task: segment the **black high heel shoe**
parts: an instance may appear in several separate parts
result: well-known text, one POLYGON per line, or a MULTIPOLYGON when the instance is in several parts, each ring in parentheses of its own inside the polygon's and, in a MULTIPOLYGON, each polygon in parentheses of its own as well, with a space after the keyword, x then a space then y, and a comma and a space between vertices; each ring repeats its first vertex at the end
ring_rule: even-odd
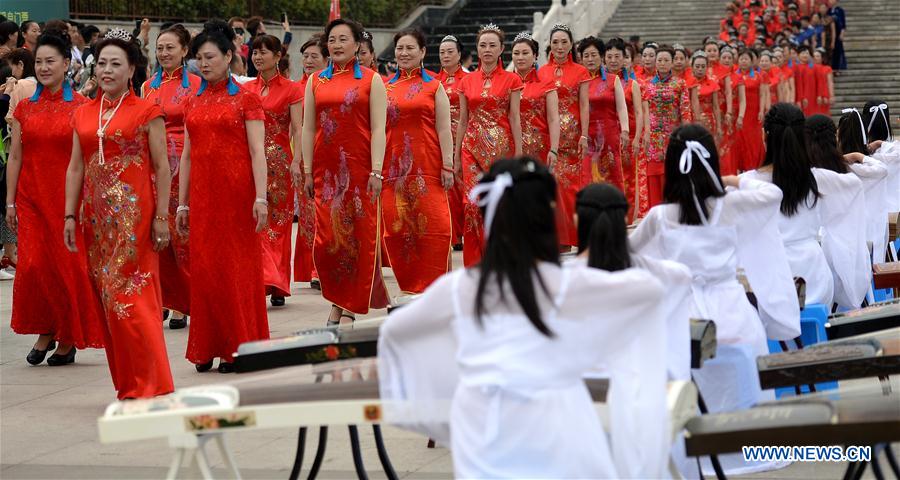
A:
POLYGON ((231 373, 235 372, 234 362, 226 362, 220 360, 219 364, 217 369, 219 373, 231 373))
POLYGON ((169 321, 169 329, 182 329, 186 327, 187 323, 187 316, 180 318, 171 318, 169 321))
POLYGON ((73 346, 70 351, 66 354, 62 355, 54 353, 47 360, 47 364, 50 366, 60 366, 69 364, 74 363, 76 353, 77 349, 73 346))
POLYGON ((56 348, 56 344, 55 340, 51 340, 46 349, 40 350, 33 348, 26 357, 27 362, 32 365, 37 365, 43 362, 48 352, 56 348))
POLYGON ((213 364, 213 360, 212 359, 206 363, 200 364, 195 364, 195 367, 196 371, 200 373, 208 371, 212 368, 213 364))
POLYGON ((270 301, 271 305, 275 307, 284 306, 285 304, 285 298, 284 296, 280 296, 272 295, 270 301))

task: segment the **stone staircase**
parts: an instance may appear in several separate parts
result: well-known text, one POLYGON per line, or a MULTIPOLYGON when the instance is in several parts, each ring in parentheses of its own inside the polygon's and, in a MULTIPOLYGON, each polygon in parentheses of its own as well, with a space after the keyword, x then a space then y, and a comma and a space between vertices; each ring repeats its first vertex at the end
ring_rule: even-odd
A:
POLYGON ((887 101, 893 113, 900 111, 900 4, 895 0, 841 0, 841 6, 846 10, 848 29, 845 33, 845 48, 848 60, 848 70, 835 77, 835 101, 832 107, 832 115, 836 118, 840 116, 843 108, 852 107, 861 108, 868 99, 880 98, 887 101))
POLYGON ((653 41, 662 44, 680 43, 691 50, 697 48, 706 36, 718 34, 719 23, 724 14, 724 3, 720 0, 623 0, 619 7, 600 33, 600 38, 620 37, 627 41, 631 35, 639 35, 642 42, 653 41))
POLYGON ((476 51, 475 36, 481 25, 493 22, 499 26, 505 32, 507 39, 507 49, 503 56, 504 63, 509 62, 511 58, 508 47, 512 40, 519 32, 533 30, 534 12, 545 12, 551 7, 551 0, 469 0, 448 22, 440 26, 429 26, 423 28, 429 41, 428 49, 425 61, 426 67, 438 72, 440 66, 438 54, 440 40, 446 35, 451 34, 457 37, 468 51, 472 52, 474 57, 476 51))

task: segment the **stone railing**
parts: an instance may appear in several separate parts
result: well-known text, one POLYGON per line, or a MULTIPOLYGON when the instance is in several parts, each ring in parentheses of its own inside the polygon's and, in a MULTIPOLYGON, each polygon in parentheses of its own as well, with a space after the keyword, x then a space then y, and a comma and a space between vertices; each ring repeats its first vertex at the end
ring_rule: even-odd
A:
POLYGON ((543 47, 548 43, 553 24, 561 23, 569 25, 576 41, 589 35, 597 34, 602 29, 618 7, 622 0, 568 0, 564 6, 563 0, 553 0, 551 7, 546 13, 536 12, 534 18, 533 38, 541 45, 539 62, 546 62, 546 53, 543 47))

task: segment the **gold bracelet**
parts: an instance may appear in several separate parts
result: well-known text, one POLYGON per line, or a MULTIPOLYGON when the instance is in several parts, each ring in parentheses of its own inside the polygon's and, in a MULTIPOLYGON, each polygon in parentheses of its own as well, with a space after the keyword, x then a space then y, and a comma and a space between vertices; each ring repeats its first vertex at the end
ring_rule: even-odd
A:
POLYGON ((154 220, 158 221, 167 222, 168 220, 168 216, 156 215, 154 216, 154 220))

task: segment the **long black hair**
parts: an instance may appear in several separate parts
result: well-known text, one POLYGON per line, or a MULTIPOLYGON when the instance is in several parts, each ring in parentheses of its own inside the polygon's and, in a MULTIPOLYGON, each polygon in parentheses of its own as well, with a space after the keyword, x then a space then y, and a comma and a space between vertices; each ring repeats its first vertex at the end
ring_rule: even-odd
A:
POLYGON ((584 187, 576 195, 576 212, 578 220, 578 253, 588 250, 588 266, 609 271, 616 271, 630 268, 632 263, 628 245, 626 219, 628 204, 624 194, 616 187, 606 183, 594 183, 584 187))
POLYGON ((700 225, 709 214, 705 199, 724 196, 720 174, 719 158, 713 137, 707 129, 699 124, 692 123, 680 126, 670 135, 664 163, 665 181, 663 189, 663 198, 665 203, 677 204, 680 208, 679 223, 689 225, 700 225), (706 161, 714 172, 714 179, 699 160, 695 160, 687 173, 681 173, 680 160, 688 141, 699 142, 711 155, 706 161), (694 199, 695 195, 699 203, 699 212, 694 199))
POLYGON ((849 172, 849 168, 837 146, 836 133, 836 127, 830 117, 821 114, 817 114, 807 118, 805 122, 806 142, 810 163, 814 167, 826 169, 842 174, 849 172))
POLYGON ((840 151, 844 154, 857 152, 865 155, 869 154, 868 147, 866 144, 865 133, 861 124, 860 115, 856 112, 850 112, 842 115, 838 124, 837 135, 840 151))
POLYGON ((548 169, 530 156, 495 161, 479 183, 493 182, 500 174, 509 173, 514 183, 503 192, 496 209, 479 267, 480 271, 475 302, 476 319, 480 325, 483 316, 489 308, 485 303, 485 293, 489 283, 494 279, 500 293, 500 301, 506 303, 504 283, 508 282, 516 300, 534 327, 548 337, 554 336, 543 321, 534 285, 535 276, 544 294, 550 295, 537 269, 539 261, 559 264, 559 251, 554 206, 557 190, 556 182, 548 169))
POLYGON ((877 111, 873 113, 869 110, 883 104, 887 106, 887 102, 883 100, 875 99, 867 101, 862 112, 868 131, 868 138, 870 142, 880 140, 884 141, 893 138, 892 129, 890 122, 890 112, 889 108, 885 108, 882 113, 877 111), (873 115, 879 117, 872 121, 873 115))
POLYGON ((804 137, 804 117, 802 111, 796 106, 786 103, 776 103, 765 116, 764 127, 766 134, 766 154, 762 165, 773 165, 772 175, 773 183, 781 189, 783 194, 780 210, 783 215, 790 217, 796 213, 801 202, 808 202, 811 194, 813 198, 810 207, 815 205, 820 195, 815 177, 812 171, 804 137))

